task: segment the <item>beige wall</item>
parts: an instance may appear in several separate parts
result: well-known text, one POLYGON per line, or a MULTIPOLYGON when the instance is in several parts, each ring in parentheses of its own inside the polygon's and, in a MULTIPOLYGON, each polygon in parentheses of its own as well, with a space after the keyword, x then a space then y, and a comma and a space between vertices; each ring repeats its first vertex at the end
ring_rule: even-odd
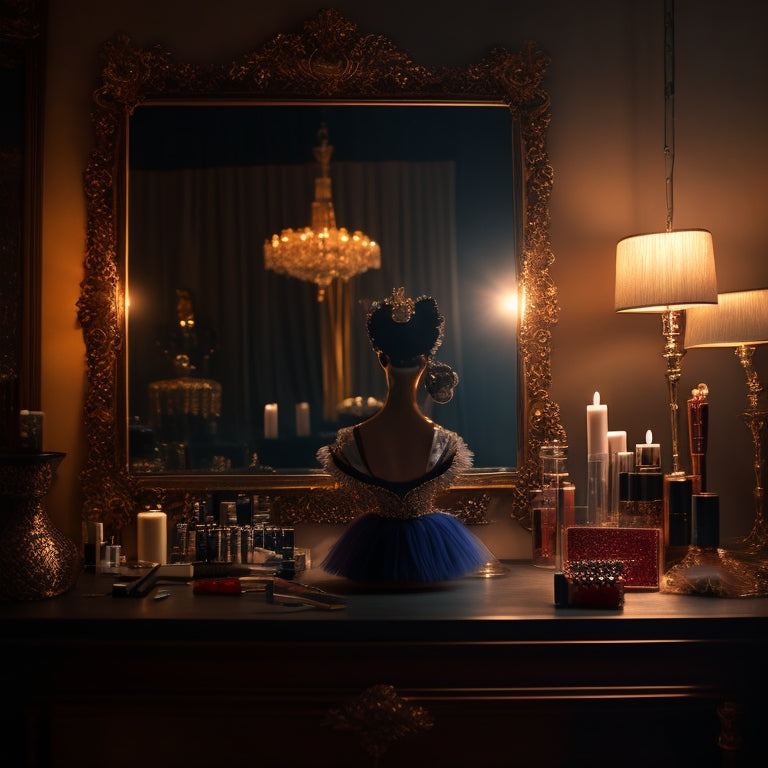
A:
MULTIPOLYGON (((585 407, 597 389, 610 408, 610 429, 627 429, 630 443, 640 442, 649 426, 668 443, 666 392, 659 319, 655 316, 620 316, 612 311, 615 241, 628 234, 663 229, 665 213, 663 145, 662 0, 520 0, 504 3, 488 0, 448 4, 436 1, 375 3, 346 1, 334 5, 367 32, 381 32, 424 64, 464 64, 476 61, 497 44, 514 50, 532 38, 553 57, 547 80, 552 99, 551 158, 555 171, 551 232, 562 311, 554 334, 553 387, 569 437, 571 465, 577 484, 585 484, 585 407)), ((130 0, 50 0, 44 169, 43 408, 46 413, 46 448, 68 452, 47 505, 56 522, 73 537, 79 537, 79 472, 86 452, 80 425, 84 387, 84 347, 76 316, 85 240, 82 175, 91 141, 88 104, 98 69, 97 50, 102 42, 121 30, 143 45, 160 43, 182 58, 225 61, 314 15, 320 6, 301 0, 270 4, 243 0, 130 0)), ((714 235, 720 291, 768 286, 768 233, 765 226, 768 105, 768 14, 760 0, 677 0, 677 160, 675 182, 675 227, 707 227, 714 235)), ((750 440, 738 416, 746 402, 742 372, 727 350, 693 350, 684 358, 681 398, 700 380, 711 388, 711 490, 721 493, 722 538, 748 532, 751 520, 750 440)), ((765 348, 755 358, 763 380, 768 379, 765 348)))

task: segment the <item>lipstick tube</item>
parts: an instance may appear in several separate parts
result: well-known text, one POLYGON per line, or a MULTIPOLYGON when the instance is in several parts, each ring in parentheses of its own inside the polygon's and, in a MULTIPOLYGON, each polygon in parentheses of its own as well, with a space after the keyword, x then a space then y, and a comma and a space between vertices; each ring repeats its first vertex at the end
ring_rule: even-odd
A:
POLYGON ((706 492, 707 484, 706 456, 707 452, 709 411, 709 404, 706 400, 708 389, 706 384, 701 383, 696 389, 692 390, 692 398, 687 401, 688 426, 689 438, 689 448, 692 466, 691 478, 694 493, 706 492))

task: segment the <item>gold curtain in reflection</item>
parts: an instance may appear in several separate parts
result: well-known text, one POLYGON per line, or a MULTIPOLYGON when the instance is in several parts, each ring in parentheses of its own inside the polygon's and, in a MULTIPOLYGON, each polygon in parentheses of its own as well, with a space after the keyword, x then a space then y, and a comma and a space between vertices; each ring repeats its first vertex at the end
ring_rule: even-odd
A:
POLYGON ((351 327, 353 286, 338 279, 327 288, 324 301, 320 303, 322 360, 323 372, 323 418, 329 421, 336 421, 338 404, 352 392, 351 327))

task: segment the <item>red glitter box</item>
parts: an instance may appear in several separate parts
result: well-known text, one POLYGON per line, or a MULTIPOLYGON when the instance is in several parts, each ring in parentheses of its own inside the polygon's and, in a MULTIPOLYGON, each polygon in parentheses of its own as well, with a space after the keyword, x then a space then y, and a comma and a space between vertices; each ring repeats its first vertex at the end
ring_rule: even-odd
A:
POLYGON ((660 530, 655 528, 610 528, 587 526, 576 526, 567 529, 565 554, 568 561, 595 560, 621 560, 624 564, 624 586, 626 590, 658 590, 660 582, 660 530))

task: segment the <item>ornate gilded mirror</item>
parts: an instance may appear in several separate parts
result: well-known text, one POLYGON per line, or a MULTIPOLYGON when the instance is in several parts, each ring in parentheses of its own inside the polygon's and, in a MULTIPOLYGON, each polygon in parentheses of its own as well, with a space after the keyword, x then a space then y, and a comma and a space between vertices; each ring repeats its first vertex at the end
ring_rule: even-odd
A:
MULTIPOLYGON (((478 315, 461 293, 470 273, 487 272, 501 287, 506 263, 515 277, 519 311, 511 330, 483 359, 474 332, 457 327, 455 336, 465 338, 468 401, 488 399, 487 391, 473 388, 473 374, 496 383, 495 395, 514 416, 495 444, 510 444, 509 462, 481 442, 490 425, 504 418, 473 417, 470 405, 457 402, 456 415, 437 413, 435 419, 467 436, 482 465, 463 477, 456 490, 465 494, 461 507, 471 522, 474 498, 496 489, 511 493, 514 516, 527 527, 529 495, 538 478, 538 447, 543 437, 563 437, 557 405, 550 399, 550 331, 557 318, 556 289, 550 276, 549 201, 553 175, 545 152, 550 103, 542 82, 549 59, 531 43, 518 53, 496 50, 478 64, 465 68, 427 68, 414 63, 386 37, 362 34, 354 24, 331 9, 320 13, 295 34, 279 34, 258 50, 222 66, 183 64, 161 48, 140 49, 124 35, 106 44, 93 113, 96 141, 85 175, 88 223, 86 265, 78 311, 87 349, 89 382, 84 415, 89 457, 83 475, 85 515, 121 528, 148 497, 161 498, 167 507, 184 506, 198 492, 220 489, 269 493, 282 502, 281 514, 289 520, 343 520, 329 478, 312 467, 270 460, 264 438, 266 409, 284 388, 280 384, 249 401, 261 377, 281 366, 264 364, 275 347, 297 357, 320 345, 311 342, 266 344, 250 365, 245 363, 254 340, 231 340, 232 332, 222 320, 241 285, 248 313, 274 300, 274 305, 238 324, 258 328, 263 340, 281 329, 280 311, 303 306, 305 328, 313 329, 335 295, 317 303, 314 285, 267 273, 259 259, 268 227, 303 225, 310 212, 281 214, 259 228, 242 228, 242 222, 269 208, 284 190, 269 197, 271 173, 282 165, 311 193, 316 164, 310 162, 319 126, 327 129, 342 182, 338 186, 339 226, 358 227, 355 203, 372 184, 360 179, 364 164, 376 175, 394 159, 386 154, 354 156, 361 136, 382 152, 400 144, 416 145, 416 134, 490 153, 475 173, 475 187, 462 187, 437 214, 424 203, 418 214, 398 212, 397 219, 437 220, 425 240, 451 243, 436 231, 454 217, 458 233, 488 226, 466 223, 471 200, 490 221, 503 223, 509 247, 498 262, 489 258, 490 247, 419 276, 410 235, 383 222, 382 263, 397 249, 398 266, 351 279, 344 324, 361 327, 366 298, 379 298, 402 279, 412 291, 436 293, 437 282, 454 314, 478 315), (205 225, 214 250, 202 253, 200 265, 190 255, 204 238, 197 231, 186 246, 178 222, 158 203, 165 195, 158 180, 169 172, 188 171, 200 151, 191 127, 207 125, 204 142, 219 156, 231 150, 233 133, 246 134, 252 156, 248 162, 219 159, 214 165, 258 168, 262 192, 228 192, 215 198, 235 201, 217 222, 205 225), (181 397, 197 414, 218 416, 234 382, 244 391, 234 410, 251 431, 228 441, 235 449, 199 460, 189 454, 152 464, 136 458, 135 446, 147 431, 144 425, 177 390, 180 379, 189 379, 181 397), (223 290, 213 278, 238 248, 246 251, 247 278, 233 277, 223 290), (224 337, 232 370, 220 375, 203 370, 224 337), (194 355, 168 329, 188 328, 195 318, 194 355), (207 288, 218 306, 210 337, 201 318, 207 316, 207 288), (283 148, 276 137, 299 133, 299 156, 283 148), (177 364, 173 373, 149 361, 163 355, 177 364), (497 151, 488 149, 494 132, 506 143, 497 151), (185 376, 194 358, 195 376, 185 376)), ((458 160, 446 177, 436 176, 430 201, 476 161, 458 160)), ((373 384, 353 391, 347 418, 359 418, 359 402, 376 404, 373 384)), ((313 413, 323 409, 316 397, 296 391, 288 404, 311 399, 313 413)), ((392 208, 391 193, 378 193, 380 210, 392 208)), ((456 347, 447 346, 446 359, 455 364, 456 347)), ((488 318, 481 318, 479 333, 488 335, 488 318)), ((192 184, 186 176, 181 183, 186 195, 192 184)))

